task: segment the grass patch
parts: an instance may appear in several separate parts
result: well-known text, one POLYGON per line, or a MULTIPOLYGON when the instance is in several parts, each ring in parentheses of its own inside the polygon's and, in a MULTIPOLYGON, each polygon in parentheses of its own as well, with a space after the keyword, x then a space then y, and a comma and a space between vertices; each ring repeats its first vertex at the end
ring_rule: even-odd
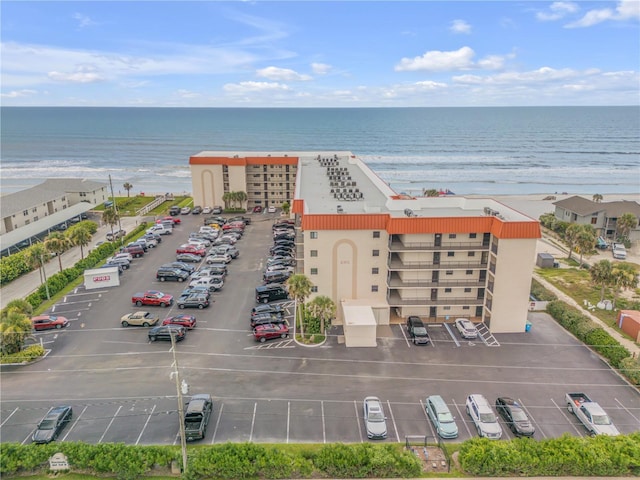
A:
POLYGON ((304 338, 300 334, 296 334, 296 340, 300 342, 300 343, 312 345, 315 344, 319 344, 325 341, 325 335, 319 334, 305 334, 304 338))

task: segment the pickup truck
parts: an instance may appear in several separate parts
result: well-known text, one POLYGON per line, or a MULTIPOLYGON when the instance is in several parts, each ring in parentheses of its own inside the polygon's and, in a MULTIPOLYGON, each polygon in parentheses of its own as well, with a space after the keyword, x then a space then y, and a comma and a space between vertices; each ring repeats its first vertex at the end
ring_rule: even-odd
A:
POLYGON ((576 415, 576 416, 586 428, 591 435, 599 435, 618 436, 619 432, 609 417, 599 404, 593 401, 584 393, 566 393, 566 400, 568 410, 576 415))
POLYGON ((165 307, 173 305, 173 296, 154 290, 150 290, 143 293, 137 293, 132 296, 132 302, 137 306, 147 305, 165 307))
POLYGON ((613 243, 612 248, 612 252, 613 258, 618 259, 622 259, 623 261, 627 257, 625 245, 621 243, 613 243))
POLYGON ((186 407, 184 418, 184 425, 186 441, 200 440, 205 437, 206 430, 213 408, 212 400, 210 394, 197 394, 192 396, 186 407))

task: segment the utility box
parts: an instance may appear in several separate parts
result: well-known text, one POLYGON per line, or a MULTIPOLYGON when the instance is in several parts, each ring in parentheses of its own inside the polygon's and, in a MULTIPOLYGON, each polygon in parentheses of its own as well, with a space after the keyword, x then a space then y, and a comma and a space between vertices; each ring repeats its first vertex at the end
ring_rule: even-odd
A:
POLYGON ((554 268, 555 259, 554 259, 553 255, 546 253, 538 253, 536 261, 536 266, 540 267, 541 268, 554 268))
POLYGON ((636 341, 636 342, 640 342, 640 311, 634 310, 621 310, 618 315, 617 321, 618 327, 636 341))
POLYGON ((86 290, 108 287, 120 286, 119 271, 119 267, 109 267, 107 268, 103 268, 88 270, 84 270, 84 283, 86 290))

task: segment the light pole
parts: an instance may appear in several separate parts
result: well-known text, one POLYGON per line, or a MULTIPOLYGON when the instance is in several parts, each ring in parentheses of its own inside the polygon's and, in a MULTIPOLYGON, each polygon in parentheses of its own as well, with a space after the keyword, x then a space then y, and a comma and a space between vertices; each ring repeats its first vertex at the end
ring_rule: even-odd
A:
MULTIPOLYGON (((184 421, 184 407, 182 395, 183 394, 179 377, 179 372, 176 354, 176 349, 175 336, 172 331, 170 335, 172 348, 174 370, 171 375, 175 377, 177 393, 180 435, 182 455, 182 471, 184 475, 187 470, 187 458, 186 439, 184 421)), ((186 388, 186 383, 184 385, 186 388)))
POLYGON ((40 253, 41 266, 43 274, 44 282, 47 298, 47 300, 50 300, 50 295, 47 281, 44 260, 42 253, 40 253))

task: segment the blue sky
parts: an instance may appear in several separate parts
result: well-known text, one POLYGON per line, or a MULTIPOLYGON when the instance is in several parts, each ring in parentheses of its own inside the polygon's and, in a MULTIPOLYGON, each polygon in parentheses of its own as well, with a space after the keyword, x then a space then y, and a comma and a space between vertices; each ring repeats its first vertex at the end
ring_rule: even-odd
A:
POLYGON ((520 1, 412 1, 402 2, 380 1, 238 1, 234 2, 122 1, 1 1, 1 103, 6 106, 317 107, 573 105, 638 105, 640 101, 640 0, 572 2, 520 1))

